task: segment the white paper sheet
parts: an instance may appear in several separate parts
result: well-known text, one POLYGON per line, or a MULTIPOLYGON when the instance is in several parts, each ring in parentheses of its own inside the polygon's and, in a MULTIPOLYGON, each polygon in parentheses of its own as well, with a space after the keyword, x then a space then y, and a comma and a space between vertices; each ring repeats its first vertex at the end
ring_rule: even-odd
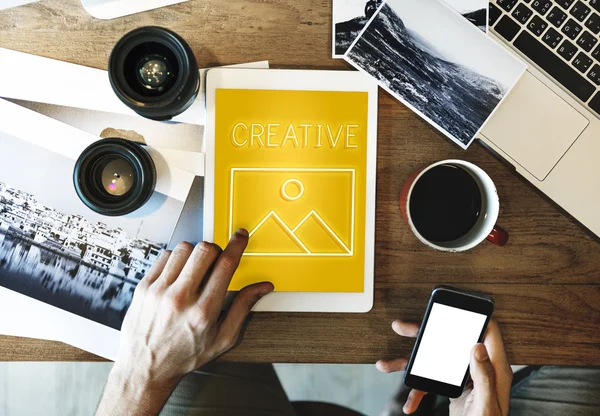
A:
MULTIPOLYGON (((82 7, 92 16, 99 19, 111 19, 124 16, 142 12, 175 4, 186 2, 189 0, 81 0, 82 7)), ((40 0, 2 0, 0 3, 0 10, 11 8, 37 2, 40 0)))
POLYGON ((205 153, 199 153, 170 149, 147 147, 147 149, 154 159, 156 153, 167 162, 167 165, 179 167, 198 176, 204 176, 205 170, 205 153))
MULTIPOLYGON (((65 156, 71 159, 76 160, 84 149, 94 142, 100 140, 100 138, 53 119, 4 100, 0 99, 0 114, 4 115, 0 126, 0 131, 4 132, 65 156), (53 136, 52 141, 46 140, 48 132, 52 132, 53 136)), ((153 152, 157 173, 156 191, 181 201, 186 200, 195 175, 185 170, 169 166, 166 162, 168 158, 172 159, 174 155, 168 154, 166 158, 161 156, 160 150, 154 148, 153 152)))
MULTIPOLYGON (((7 82, 0 67, 0 97, 23 101, 19 104, 95 135, 101 134, 99 128, 108 126, 135 131, 142 134, 146 139, 146 143, 161 152, 168 164, 189 171, 201 177, 204 173, 204 155, 188 155, 187 152, 201 152, 203 137, 198 137, 197 144, 191 145, 188 136, 192 129, 203 129, 205 81, 206 68, 200 69, 201 79, 200 92, 194 106, 184 113, 188 117, 193 107, 195 113, 201 114, 202 122, 197 124, 186 121, 172 124, 145 119, 132 111, 116 98, 108 81, 108 76, 106 71, 0 48, 0 61, 11 63, 11 82, 7 82), (28 77, 32 76, 33 68, 44 68, 44 77, 54 82, 31 81, 28 77), (168 132, 177 132, 177 137, 169 137, 168 132), (43 104, 55 105, 53 109, 43 104), (193 124, 187 127, 183 124, 193 124)), ((268 60, 230 66, 238 68, 269 68, 268 60)), ((203 136, 203 130, 199 134, 203 136)))
MULTIPOLYGON (((0 62, 11 63, 0 67, 0 97, 53 104, 99 111, 129 115, 136 115, 136 113, 120 101, 112 90, 106 71, 6 49, 0 47, 0 62)), ((205 121, 205 89, 204 76, 206 69, 201 69, 201 84, 200 91, 196 100, 186 111, 176 117, 171 121, 202 125, 205 121)), ((268 61, 239 65, 239 67, 268 68, 268 61)))
POLYGON ((118 114, 30 101, 9 99, 15 104, 69 125, 98 137, 121 137, 139 142, 159 151, 169 165, 191 172, 199 176, 203 176, 204 168, 204 158, 201 152, 204 134, 204 126, 185 123, 167 123, 150 120, 143 117, 118 114))
POLYGON ((0 10, 11 8, 36 2, 40 1, 38 0, 3 0, 1 1, 0 2, 0 10))
POLYGON ((82 5, 87 12, 94 17, 100 19, 111 19, 137 13, 188 1, 189 0, 81 0, 82 5))

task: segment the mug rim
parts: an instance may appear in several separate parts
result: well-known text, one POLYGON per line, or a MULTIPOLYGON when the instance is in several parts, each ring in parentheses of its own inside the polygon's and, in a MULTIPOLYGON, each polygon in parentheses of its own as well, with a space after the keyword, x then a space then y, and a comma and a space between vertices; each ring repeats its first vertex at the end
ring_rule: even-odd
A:
POLYGON ((472 163, 464 160, 456 159, 445 159, 428 165, 419 172, 413 180, 407 193, 405 210, 409 226, 417 238, 424 244, 439 251, 452 252, 459 252, 469 250, 483 242, 492 231, 497 221, 499 214, 499 198, 495 184, 489 175, 483 169, 472 163), (457 248, 452 248, 441 246, 423 237, 417 229, 413 222, 410 211, 410 205, 412 192, 416 184, 424 174, 433 168, 445 164, 453 164, 465 167, 470 171, 474 171, 476 175, 481 175, 488 179, 491 185, 491 189, 496 203, 496 209, 490 213, 493 217, 493 221, 489 220, 489 225, 484 226, 485 233, 482 233, 482 237, 475 239, 468 244, 457 248))

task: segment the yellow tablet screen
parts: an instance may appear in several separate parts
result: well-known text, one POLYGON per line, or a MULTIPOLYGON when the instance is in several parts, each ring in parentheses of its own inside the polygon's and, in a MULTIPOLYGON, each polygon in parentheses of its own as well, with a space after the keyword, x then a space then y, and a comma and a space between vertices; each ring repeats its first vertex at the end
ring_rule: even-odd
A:
POLYGON ((217 89, 215 106, 215 170, 214 241, 224 247, 234 231, 243 227, 250 232, 249 244, 229 290, 238 290, 249 284, 261 281, 271 281, 277 291, 312 292, 362 292, 364 283, 365 219, 367 151, 368 92, 260 90, 217 89))

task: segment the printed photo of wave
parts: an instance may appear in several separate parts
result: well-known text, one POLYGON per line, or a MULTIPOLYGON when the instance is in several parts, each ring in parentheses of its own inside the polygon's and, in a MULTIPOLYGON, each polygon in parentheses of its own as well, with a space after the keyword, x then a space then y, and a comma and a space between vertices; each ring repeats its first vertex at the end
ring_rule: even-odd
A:
MULTIPOLYGON (((333 5, 333 24, 334 40, 333 38, 334 49, 333 56, 340 57, 344 55, 347 50, 366 25, 369 20, 381 5, 384 0, 334 0, 333 5)), ((446 2, 466 19, 484 32, 487 32, 487 14, 488 0, 447 0, 446 2)))
POLYGON ((464 148, 469 145, 475 135, 525 70, 524 65, 495 44, 482 33, 479 40, 475 30, 447 7, 436 0, 389 0, 378 12, 345 56, 350 63, 377 79, 380 85, 421 115, 464 148))

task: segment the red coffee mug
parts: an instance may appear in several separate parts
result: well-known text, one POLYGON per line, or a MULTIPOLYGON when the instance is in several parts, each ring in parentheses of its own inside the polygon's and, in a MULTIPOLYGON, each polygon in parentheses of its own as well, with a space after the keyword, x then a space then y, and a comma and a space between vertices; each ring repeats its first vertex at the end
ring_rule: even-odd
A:
POLYGON ((450 159, 437 162, 416 171, 409 176, 402 189, 400 200, 400 208, 404 219, 418 239, 425 244, 437 250, 453 252, 465 251, 474 247, 486 239, 499 246, 503 246, 507 243, 509 236, 507 232, 496 224, 499 213, 499 199, 496 188, 492 180, 482 169, 467 161, 450 159), (477 222, 467 234, 453 241, 447 242, 433 242, 423 237, 416 228, 411 218, 409 206, 414 186, 425 173, 435 167, 442 165, 454 165, 463 169, 470 173, 477 183, 482 194, 482 210, 477 222))

